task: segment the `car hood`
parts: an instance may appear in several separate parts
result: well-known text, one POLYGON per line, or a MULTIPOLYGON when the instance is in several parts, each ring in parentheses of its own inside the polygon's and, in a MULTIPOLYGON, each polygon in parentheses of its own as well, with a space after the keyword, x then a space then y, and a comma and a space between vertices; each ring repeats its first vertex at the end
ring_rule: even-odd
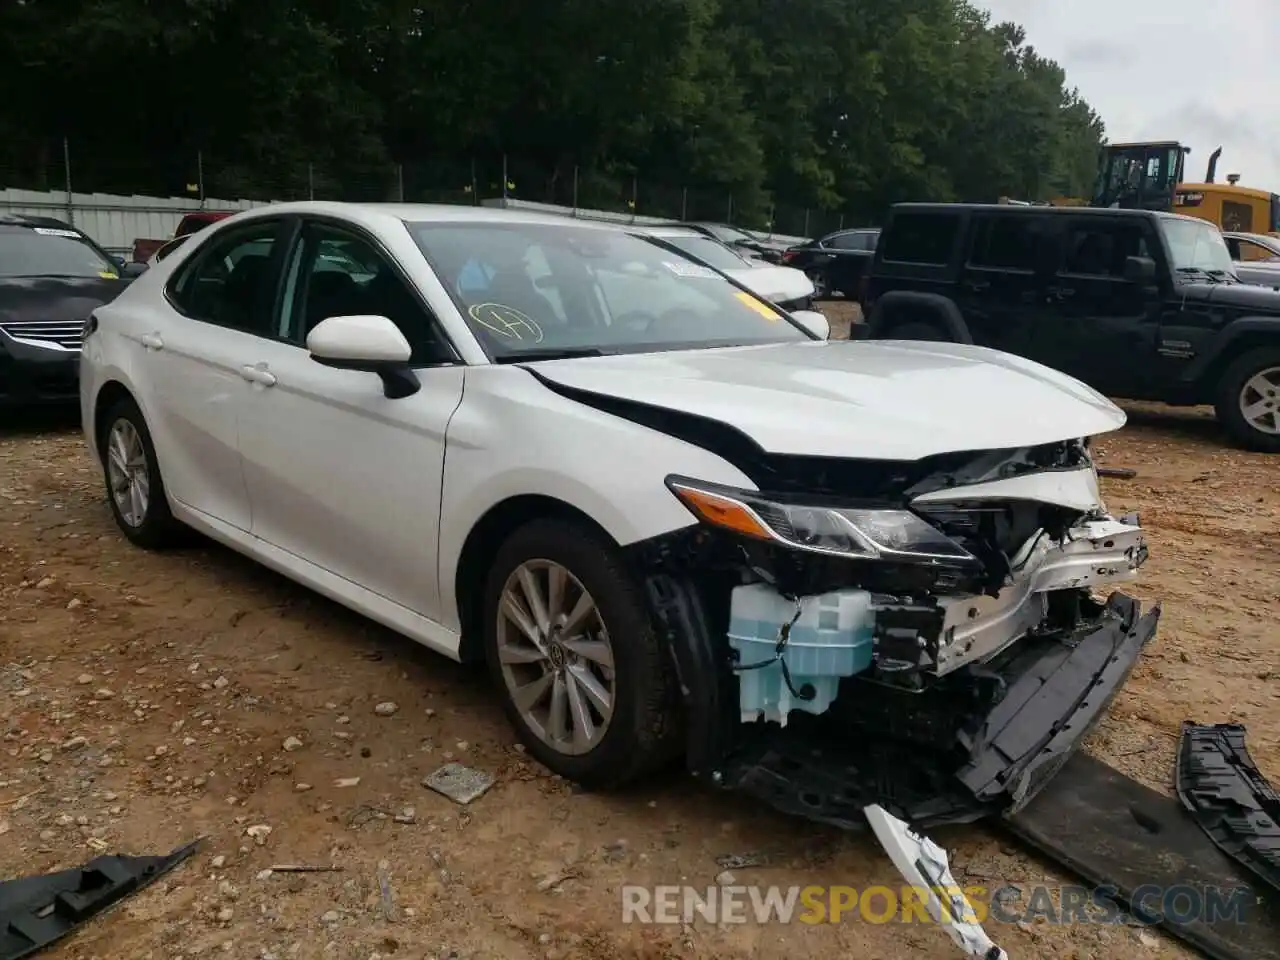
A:
POLYGON ((758 266, 744 265, 743 268, 726 271, 727 275, 760 296, 777 303, 783 303, 810 297, 814 294, 814 285, 808 276, 802 271, 793 268, 766 264, 758 266))
POLYGON ((972 345, 906 341, 806 341, 801 343, 543 361, 527 365, 540 376, 563 387, 709 418, 736 427, 770 454, 909 461, 947 452, 1015 448, 1095 435, 1120 428, 1126 415, 1107 399, 1071 377, 1025 359, 972 345))
POLYGON ((35 321, 84 323, 93 309, 114 299, 132 282, 129 278, 23 277, 19 278, 0 278, 0 323, 25 323, 35 321))
POLYGON ((1252 265, 1248 268, 1237 271, 1243 282, 1239 284, 1225 283, 1210 285, 1209 301, 1215 305, 1222 305, 1274 315, 1280 314, 1280 292, 1270 287, 1272 283, 1280 284, 1280 271, 1273 272, 1269 270, 1260 271, 1257 266, 1252 265), (1263 279, 1270 276, 1275 279, 1263 279))

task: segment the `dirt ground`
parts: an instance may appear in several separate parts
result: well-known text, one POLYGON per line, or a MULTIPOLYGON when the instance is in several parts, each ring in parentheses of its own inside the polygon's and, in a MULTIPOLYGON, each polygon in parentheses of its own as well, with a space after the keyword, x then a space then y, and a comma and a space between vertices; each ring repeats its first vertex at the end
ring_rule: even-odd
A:
MULTIPOLYGON (((728 855, 758 855, 763 865, 732 869, 739 884, 898 886, 893 866, 872 840, 786 818, 736 796, 713 794, 676 772, 624 797, 581 793, 524 758, 480 672, 455 666, 216 546, 157 556, 127 546, 111 523, 99 474, 72 423, 0 428, 0 877, 52 871, 107 852, 160 853, 202 835, 209 839, 193 860, 47 954, 53 958, 161 960, 178 957, 291 958, 537 958, 545 960, 694 957, 775 959, 821 954, 890 960, 960 956, 941 930, 927 925, 877 924, 847 916, 841 924, 623 925, 619 889, 622 884, 714 884, 728 855), (491 792, 463 808, 421 786, 424 776, 451 759, 487 771, 497 779, 491 792), (268 871, 279 863, 337 866, 337 872, 299 874, 268 871), (380 868, 392 901, 385 910, 380 868)), ((1111 508, 1140 511, 1153 551, 1136 593, 1165 604, 1161 632, 1088 747, 1129 774, 1168 791, 1179 722, 1242 720, 1259 767, 1280 783, 1280 695, 1276 624, 1280 610, 1280 496, 1276 461, 1227 448, 1207 413, 1131 406, 1129 427, 1100 444, 1103 463, 1138 469, 1137 479, 1105 482, 1111 508)), ((987 924, 1012 957, 1110 958, 1190 956, 1161 935, 1123 927, 987 924)), ((1066 877, 983 826, 938 831, 960 882, 990 886, 1061 882, 1066 877)))

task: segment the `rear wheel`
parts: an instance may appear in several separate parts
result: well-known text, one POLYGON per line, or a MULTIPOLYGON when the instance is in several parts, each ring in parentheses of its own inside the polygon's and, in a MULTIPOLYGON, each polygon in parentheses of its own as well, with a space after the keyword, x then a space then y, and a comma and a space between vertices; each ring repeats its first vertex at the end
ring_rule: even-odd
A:
POLYGON ((611 787, 631 781, 673 757, 677 743, 678 717, 668 663, 638 584, 622 563, 617 548, 581 523, 539 520, 518 529, 499 550, 488 576, 484 602, 486 660, 502 696, 504 709, 530 753, 553 772, 589 787, 611 787))
POLYGON ((1220 378, 1215 406, 1217 417, 1233 440, 1246 448, 1261 452, 1280 453, 1280 347, 1266 347, 1246 352, 1230 364, 1220 378))
POLYGON ((118 526, 131 542, 148 549, 158 549, 174 545, 181 541, 184 530, 171 513, 151 437, 142 413, 134 401, 127 398, 117 402, 108 413, 102 433, 98 441, 110 508, 118 526))

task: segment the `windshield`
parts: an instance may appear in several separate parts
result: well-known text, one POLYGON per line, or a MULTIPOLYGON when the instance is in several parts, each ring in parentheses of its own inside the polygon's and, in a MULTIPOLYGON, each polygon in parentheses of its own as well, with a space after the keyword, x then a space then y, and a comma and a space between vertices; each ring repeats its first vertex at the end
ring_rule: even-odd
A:
POLYGON ((749 265, 744 259, 720 242, 705 236, 677 235, 679 236, 660 236, 659 239, 678 248, 692 257, 716 269, 726 271, 739 270, 749 265))
POLYGON ((1175 271, 1222 272, 1234 276, 1234 265, 1224 239, 1218 229, 1210 223, 1187 219, 1162 218, 1158 220, 1172 259, 1172 267, 1175 271))
POLYGON ((713 270, 645 239, 620 231, 566 224, 482 223, 409 223, 409 230, 479 340, 494 359, 518 360, 521 356, 554 355, 557 351, 616 353, 802 341, 812 338, 763 301, 738 288, 713 270))
POLYGON ((40 227, 0 227, 0 278, 34 277, 119 278, 118 266, 103 255, 78 234, 70 230, 40 227))

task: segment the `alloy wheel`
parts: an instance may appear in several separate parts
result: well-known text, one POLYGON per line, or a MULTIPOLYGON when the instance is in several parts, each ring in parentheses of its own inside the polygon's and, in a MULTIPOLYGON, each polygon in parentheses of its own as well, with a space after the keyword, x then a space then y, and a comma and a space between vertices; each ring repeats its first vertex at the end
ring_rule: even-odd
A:
POLYGON ((106 463, 110 492, 120 517, 127 526, 138 529, 145 522, 149 509, 151 485, 149 469, 144 445, 138 430, 130 420, 121 418, 114 423, 108 435, 106 463))
POLYGON ((1240 391, 1238 402, 1241 415, 1251 428, 1267 435, 1280 435, 1280 367, 1272 367, 1261 370, 1245 381, 1240 391))
POLYGON ((529 730, 551 749, 566 755, 583 755, 597 746, 606 733, 614 710, 616 687, 613 652, 609 635, 593 597, 567 568, 550 560, 532 559, 520 564, 505 581, 497 614, 497 655, 507 691, 529 730))

